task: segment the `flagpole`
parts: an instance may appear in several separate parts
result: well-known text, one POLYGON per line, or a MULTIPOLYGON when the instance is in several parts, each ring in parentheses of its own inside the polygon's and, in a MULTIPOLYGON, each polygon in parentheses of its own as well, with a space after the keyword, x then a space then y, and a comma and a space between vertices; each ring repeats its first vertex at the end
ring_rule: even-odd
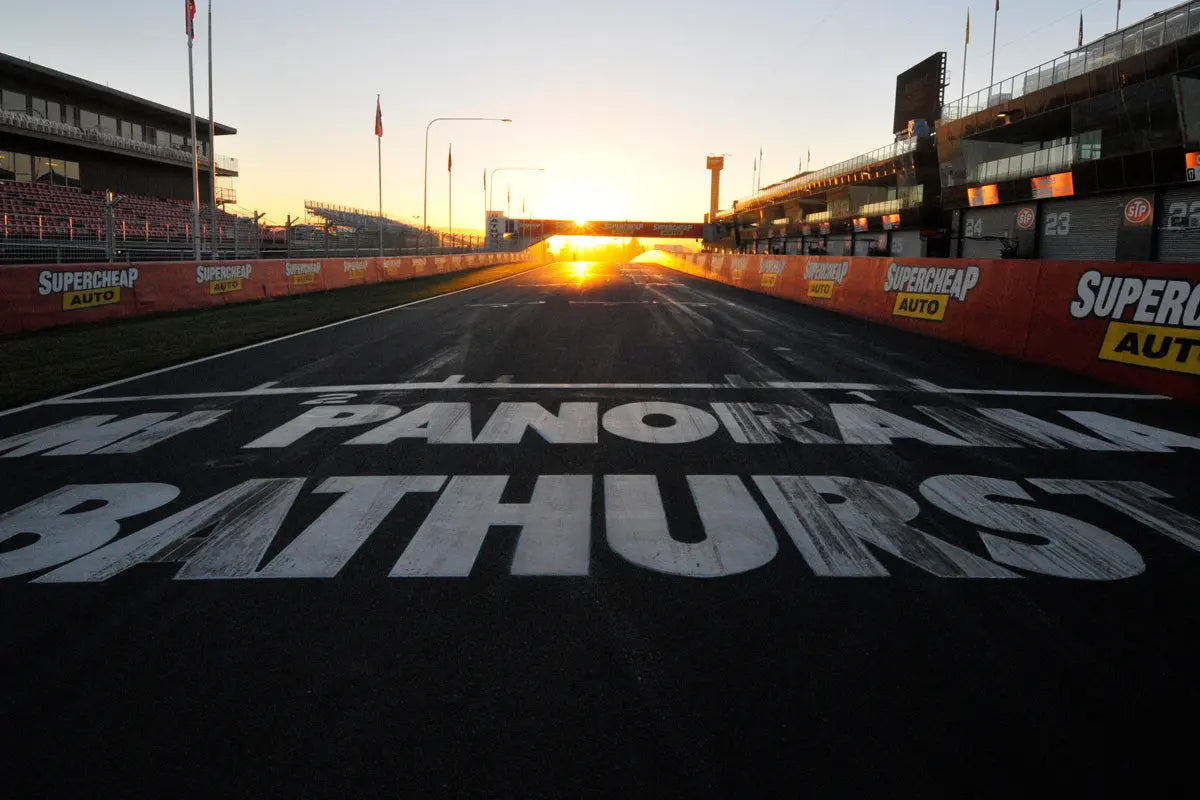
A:
POLYGON ((212 0, 208 2, 208 77, 210 150, 209 154, 211 191, 210 202, 210 239, 213 259, 219 258, 218 249, 217 200, 216 193, 215 126, 213 104, 213 67, 212 44, 213 35, 212 20, 212 0))
POLYGON ((970 29, 970 17, 968 8, 967 19, 966 32, 964 44, 964 50, 961 86, 960 95, 960 99, 965 97, 965 84, 967 57, 968 52, 970 29))
POLYGON ((189 98, 190 108, 190 123, 192 150, 193 182, 193 226, 192 235, 194 260, 200 260, 200 225, 199 202, 199 183, 197 129, 195 110, 193 47, 194 33, 194 20, 190 15, 189 6, 188 33, 189 98))
POLYGON ((452 146, 451 144, 448 157, 448 235, 450 247, 453 248, 452 204, 452 146))
MULTIPOLYGON (((381 148, 382 136, 377 134, 377 162, 378 184, 379 227, 380 231, 379 242, 380 257, 384 257, 384 227, 382 205, 382 179, 381 156, 381 148)), ((380 95, 377 93, 377 110, 380 106, 380 95)))
POLYGON ((1116 26, 1113 30, 1120 30, 1120 21, 1119 23, 1120 16, 1121 4, 1121 0, 1117 0, 1116 17, 1116 26))
POLYGON ((997 27, 998 22, 999 0, 996 0, 994 13, 993 36, 993 44, 991 58, 991 68, 989 80, 989 92, 988 90, 989 103, 992 94, 991 87, 994 83, 994 71, 997 27))

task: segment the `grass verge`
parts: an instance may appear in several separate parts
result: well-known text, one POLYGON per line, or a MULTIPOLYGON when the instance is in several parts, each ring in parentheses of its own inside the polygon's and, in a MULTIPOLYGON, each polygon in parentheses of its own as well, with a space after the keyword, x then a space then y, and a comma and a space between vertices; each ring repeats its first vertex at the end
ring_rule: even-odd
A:
POLYGON ((458 273, 253 302, 60 327, 35 332, 0 336, 0 410, 96 385, 409 302, 483 284, 523 272, 537 265, 528 262, 493 266, 458 273))

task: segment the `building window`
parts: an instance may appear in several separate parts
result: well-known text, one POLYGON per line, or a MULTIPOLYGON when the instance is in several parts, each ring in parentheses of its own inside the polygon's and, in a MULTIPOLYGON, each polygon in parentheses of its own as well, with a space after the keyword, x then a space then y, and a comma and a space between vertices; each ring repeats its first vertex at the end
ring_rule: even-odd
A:
POLYGON ((105 115, 100 115, 99 120, 99 127, 101 132, 115 136, 119 135, 119 132, 116 119, 105 115))
POLYGON ((49 164, 50 180, 54 185, 65 186, 65 162, 59 159, 49 159, 49 164))
POLYGON ((0 106, 6 111, 10 111, 20 113, 27 113, 26 100, 26 96, 22 94, 8 90, 0 90, 0 106))
POLYGON ((99 115, 90 111, 79 109, 79 127, 84 130, 95 130, 99 128, 99 115))
POLYGON ((29 182, 32 180, 32 158, 29 154, 14 153, 15 174, 14 179, 18 181, 29 182))
POLYGON ((15 176, 15 166, 12 152, 4 151, 0 151, 0 180, 13 180, 15 176))
POLYGON ((48 158, 39 156, 32 157, 33 169, 33 181, 36 183, 43 183, 47 184, 51 183, 51 178, 48 158))
POLYGON ((63 105, 63 120, 66 124, 78 127, 78 108, 72 105, 63 105))
POLYGON ((143 137, 142 141, 147 144, 154 145, 158 142, 156 129, 149 126, 146 126, 143 131, 143 137))
POLYGON ((62 122, 62 106, 60 103, 53 101, 47 101, 47 118, 55 122, 62 122))
POLYGON ((41 98, 33 97, 30 102, 30 107, 32 115, 39 118, 48 119, 47 106, 47 101, 41 98))
POLYGON ((66 185, 74 187, 80 186, 80 166, 78 162, 68 161, 65 165, 66 185))

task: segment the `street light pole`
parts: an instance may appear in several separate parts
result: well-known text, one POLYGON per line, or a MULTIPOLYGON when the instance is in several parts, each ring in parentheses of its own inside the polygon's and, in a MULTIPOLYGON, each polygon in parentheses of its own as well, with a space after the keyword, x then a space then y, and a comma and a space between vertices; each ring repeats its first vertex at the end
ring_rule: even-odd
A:
POLYGON ((544 172, 546 168, 540 167, 500 167, 492 170, 491 175, 491 181, 489 191, 488 207, 490 211, 493 204, 492 199, 494 194, 495 182, 495 176, 497 172, 506 171, 533 171, 544 172))
POLYGON ((512 123, 510 118, 466 117, 439 117, 430 120, 425 129, 424 154, 423 205, 422 219, 424 231, 428 234, 429 229, 427 217, 428 158, 428 143, 429 129, 435 122, 442 121, 492 121, 504 123, 512 123))

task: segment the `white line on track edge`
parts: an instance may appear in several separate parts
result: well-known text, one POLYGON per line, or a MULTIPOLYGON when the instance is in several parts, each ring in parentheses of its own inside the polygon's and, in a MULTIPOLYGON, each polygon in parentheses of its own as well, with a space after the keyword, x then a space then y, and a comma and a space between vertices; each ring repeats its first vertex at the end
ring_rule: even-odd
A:
POLYGON ((0 410, 0 417, 11 415, 42 406, 58 403, 92 392, 98 391, 167 372, 243 352, 254 348, 268 345, 324 330, 437 299, 488 286, 518 277, 552 265, 557 261, 533 267, 493 281, 427 297, 319 326, 221 352, 98 385, 55 396, 10 409, 0 410))

